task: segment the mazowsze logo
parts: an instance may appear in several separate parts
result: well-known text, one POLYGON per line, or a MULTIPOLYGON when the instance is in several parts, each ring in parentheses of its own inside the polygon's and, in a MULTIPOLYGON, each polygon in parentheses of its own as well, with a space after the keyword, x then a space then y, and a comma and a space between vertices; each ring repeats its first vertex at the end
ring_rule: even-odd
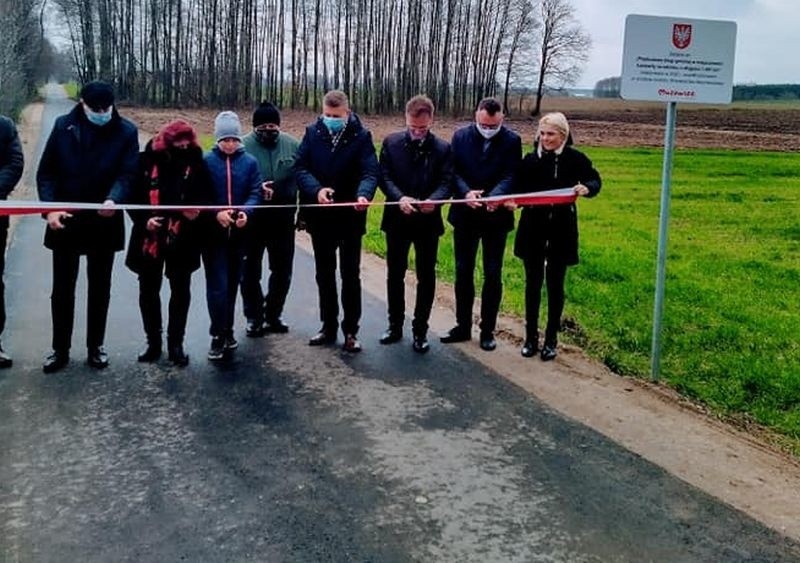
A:
POLYGON ((690 45, 692 37, 692 24, 674 24, 673 26, 672 41, 674 46, 678 49, 685 49, 690 45))

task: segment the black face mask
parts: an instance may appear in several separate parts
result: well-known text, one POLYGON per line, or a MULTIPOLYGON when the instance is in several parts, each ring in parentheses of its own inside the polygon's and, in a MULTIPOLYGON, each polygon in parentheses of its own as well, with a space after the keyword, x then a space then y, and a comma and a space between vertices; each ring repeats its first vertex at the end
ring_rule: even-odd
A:
POLYGON ((261 143, 265 145, 272 146, 276 144, 280 133, 280 131, 276 129, 268 129, 266 130, 256 130, 255 132, 257 140, 261 143))
POLYGON ((168 150, 171 157, 175 160, 186 160, 189 156, 190 152, 188 147, 186 148, 180 148, 172 146, 168 150))

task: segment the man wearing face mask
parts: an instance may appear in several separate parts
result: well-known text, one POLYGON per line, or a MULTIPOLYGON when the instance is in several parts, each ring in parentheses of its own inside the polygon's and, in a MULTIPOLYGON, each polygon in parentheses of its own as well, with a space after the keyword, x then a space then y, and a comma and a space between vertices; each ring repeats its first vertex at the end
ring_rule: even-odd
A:
POLYGON ((44 148, 37 174, 38 195, 42 201, 102 204, 103 209, 78 211, 54 210, 45 215, 47 223, 44 245, 52 251, 53 288, 51 295, 51 308, 53 328, 52 341, 53 350, 44 362, 43 370, 48 373, 57 371, 68 364, 74 317, 75 288, 81 255, 86 257, 88 290, 86 340, 88 365, 97 369, 107 368, 108 360, 104 345, 114 254, 124 248, 124 216, 113 206, 127 201, 138 170, 138 133, 134 124, 120 116, 114 106, 114 93, 110 84, 94 80, 82 88, 79 101, 71 112, 58 118, 44 148))
POLYGON ((478 105, 475 115, 475 123, 457 130, 453 135, 452 144, 456 196, 466 202, 451 205, 447 220, 454 226, 456 325, 440 339, 442 343, 451 343, 471 340, 472 311, 475 295, 474 272, 478 246, 482 243, 483 259, 483 284, 481 296, 480 347, 489 352, 497 347, 494 334, 502 293, 502 267, 507 235, 513 228, 514 220, 512 210, 493 202, 483 202, 481 198, 511 194, 513 187, 513 176, 521 157, 521 139, 517 134, 504 126, 502 107, 496 98, 484 98, 478 105))
POLYGON ((242 141, 246 151, 257 159, 261 175, 263 204, 289 206, 272 209, 255 209, 247 228, 247 245, 241 287, 245 316, 247 320, 246 335, 253 337, 261 336, 265 333, 285 333, 289 328, 281 318, 292 276, 295 240, 295 221, 297 197, 297 189, 293 168, 299 143, 295 138, 280 130, 281 117, 277 108, 271 103, 265 102, 255 109, 252 117, 253 131, 245 136, 242 141), (261 284, 262 267, 265 248, 268 253, 270 274, 265 297, 261 284))
POLYGON ((304 216, 313 244, 322 328, 309 342, 311 346, 335 343, 339 322, 339 311, 336 278, 337 252, 342 283, 341 294, 343 317, 341 325, 345 338, 343 349, 354 354, 362 349, 357 336, 361 313, 360 257, 362 238, 366 231, 366 210, 374 195, 377 185, 379 169, 371 134, 350 109, 347 97, 342 91, 329 91, 323 98, 323 113, 316 122, 308 126, 298 151, 295 173, 303 203, 321 204, 316 208, 309 208, 304 216), (349 204, 339 207, 325 208, 333 202, 349 204))
POLYGON ((381 178, 380 188, 386 195, 386 201, 398 203, 384 207, 381 229, 386 233, 387 294, 389 326, 380 339, 381 344, 391 344, 401 339, 405 315, 405 277, 410 247, 414 245, 416 268, 417 290, 412 329, 413 337, 412 348, 415 352, 424 353, 430 348, 427 339, 428 323, 435 295, 435 272, 439 238, 445 232, 439 205, 429 202, 449 198, 451 194, 452 170, 452 158, 450 144, 438 138, 431 131, 435 107, 428 97, 420 95, 413 98, 406 103, 406 130, 389 135, 384 139, 380 155, 381 178))

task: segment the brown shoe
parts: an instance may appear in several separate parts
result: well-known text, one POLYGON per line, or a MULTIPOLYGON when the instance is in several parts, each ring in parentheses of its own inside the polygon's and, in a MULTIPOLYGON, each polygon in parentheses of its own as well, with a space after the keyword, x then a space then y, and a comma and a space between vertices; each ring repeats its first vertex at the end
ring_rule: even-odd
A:
POLYGON ((345 341, 342 347, 343 350, 350 353, 359 353, 362 349, 361 344, 357 338, 356 334, 347 334, 345 337, 345 341))

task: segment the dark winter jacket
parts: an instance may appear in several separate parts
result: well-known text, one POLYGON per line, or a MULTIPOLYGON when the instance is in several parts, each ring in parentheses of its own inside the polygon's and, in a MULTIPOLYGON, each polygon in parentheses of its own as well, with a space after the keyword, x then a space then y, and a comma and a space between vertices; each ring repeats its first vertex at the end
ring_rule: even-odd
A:
MULTIPOLYGON (((6 200, 20 179, 23 172, 24 160, 23 152, 15 124, 12 120, 4 116, 0 116, 0 200, 6 200)), ((0 228, 8 227, 9 222, 8 216, 0 216, 0 228)))
MULTIPOLYGON (((389 202, 396 202, 405 196, 420 200, 447 200, 452 194, 452 154, 449 144, 430 133, 420 142, 412 140, 407 132, 397 132, 386 137, 383 142, 380 155, 380 168, 381 172, 380 187, 389 202)), ((381 228, 386 232, 396 232, 408 235, 419 234, 444 234, 440 205, 431 213, 416 212, 409 215, 404 215, 396 205, 384 207, 381 228)))
MULTIPOLYGON (((364 128, 356 115, 351 113, 345 128, 335 145, 327 128, 320 119, 308 126, 299 149, 295 170, 302 203, 318 203, 317 194, 324 187, 330 187, 335 191, 334 202, 355 202, 360 195, 371 201, 376 191, 379 173, 379 166, 370 132, 364 128)), ((331 233, 339 235, 364 234, 366 230, 366 211, 356 211, 352 206, 332 208, 311 208, 304 210, 303 217, 311 233, 331 233)))
MULTIPOLYGON (((134 124, 121 117, 114 108, 112 120, 103 127, 94 126, 86 118, 81 104, 77 104, 71 112, 58 118, 44 148, 37 173, 38 194, 41 201, 53 202, 101 203, 109 199, 117 203, 127 203, 138 169, 138 133, 134 124)), ((75 216, 65 221, 65 228, 57 231, 46 228, 44 243, 49 249, 66 248, 82 254, 99 250, 122 250, 125 242, 123 213, 119 212, 108 218, 100 216, 96 210, 70 212, 75 216)))
MULTIPOLYGON (((197 146, 191 146, 185 150, 154 150, 150 140, 141 156, 139 174, 134 186, 131 203, 142 204, 153 204, 156 197, 158 205, 200 205, 210 200, 210 181, 202 150, 197 146)), ((193 271, 200 267, 199 220, 190 221, 179 211, 134 211, 130 213, 133 225, 125 263, 132 271, 139 273, 150 265, 160 267, 161 260, 166 260, 168 277, 172 270, 193 271), (156 216, 162 217, 162 228, 154 233, 149 232, 146 227, 148 220, 156 216)))
MULTIPOLYGON (((523 208, 516 235, 514 250, 515 255, 523 259, 557 261, 569 265, 578 264, 578 231, 577 208, 574 202, 570 204, 533 206, 523 208)), ((581 183, 589 189, 589 198, 597 195, 601 187, 601 179, 588 157, 567 145, 560 155, 550 152, 543 152, 541 157, 534 151, 524 158, 515 177, 515 192, 524 193, 571 187, 581 183)))
MULTIPOLYGON (((519 164, 522 153, 521 140, 517 134, 504 126, 488 143, 488 149, 484 150, 486 141, 474 124, 458 129, 454 134, 451 145, 454 159, 454 198, 463 199, 469 190, 482 190, 484 197, 512 194, 514 172, 519 164)), ((513 212, 502 207, 490 212, 484 207, 474 209, 464 204, 452 204, 447 219, 455 228, 486 229, 507 232, 513 229, 514 221, 513 212)))
MULTIPOLYGON (((257 160, 246 152, 242 145, 231 155, 224 154, 216 144, 205 156, 205 161, 209 172, 211 185, 210 198, 206 203, 210 205, 219 205, 221 210, 231 208, 237 211, 242 211, 249 215, 253 212, 252 207, 258 205, 262 202, 261 177, 257 160)), ((203 225, 208 224, 206 234, 213 238, 227 237, 232 234, 238 236, 239 231, 234 227, 227 229, 222 228, 216 220, 214 212, 206 214, 203 219, 203 225)))
POLYGON ((244 137, 242 141, 246 151, 258 161, 262 181, 273 180, 273 197, 269 200, 260 202, 266 205, 291 205, 295 206, 279 209, 259 209, 253 215, 253 220, 249 226, 254 226, 261 233, 270 232, 272 228, 285 229, 294 229, 297 199, 297 187, 294 171, 294 166, 299 142, 293 137, 281 131, 274 146, 266 146, 259 141, 253 132, 244 137))

